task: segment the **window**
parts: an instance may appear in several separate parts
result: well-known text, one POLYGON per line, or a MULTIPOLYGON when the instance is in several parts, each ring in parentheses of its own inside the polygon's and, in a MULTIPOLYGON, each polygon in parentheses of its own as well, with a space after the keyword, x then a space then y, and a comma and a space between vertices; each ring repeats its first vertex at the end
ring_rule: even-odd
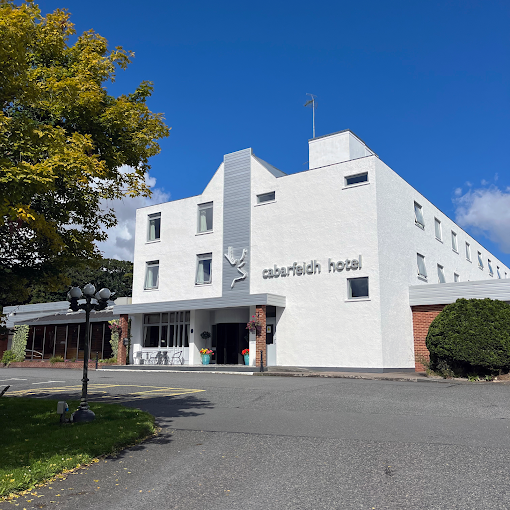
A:
POLYGON ((422 254, 417 254, 417 262, 418 276, 427 279, 427 273, 425 263, 425 258, 422 254))
POLYGON ((465 244, 466 254, 466 260, 471 262, 471 255, 470 244, 466 242, 465 244))
POLYGON ((446 283, 443 266, 442 266, 438 264, 437 266, 438 278, 438 283, 446 283))
POLYGON ((182 312, 172 312, 145 314, 143 317, 143 347, 154 348, 189 347, 190 311, 182 312))
POLYGON ((454 274, 454 282, 458 282, 460 281, 460 277, 459 274, 455 273, 454 274))
POLYGON ((478 251, 478 267, 483 270, 484 267, 482 257, 481 252, 478 251))
POLYGON ((457 253, 458 253, 458 247, 457 238, 457 234, 453 231, 451 231, 452 246, 452 250, 457 253))
POLYGON ((212 257, 212 253, 197 255, 197 260, 196 285, 211 284, 212 257))
POLYGON ((200 204, 198 206, 198 222, 197 231, 198 233, 209 232, 213 230, 213 201, 208 203, 200 204))
POLYGON ((369 296, 368 277, 362 277, 360 278, 352 278, 348 279, 348 299, 364 298, 368 298, 369 296))
POLYGON ((148 215, 148 230, 147 241, 156 241, 160 239, 160 235, 161 215, 160 213, 157 213, 148 215))
POLYGON ((494 275, 493 270, 491 263, 491 261, 492 260, 488 259, 488 263, 489 275, 492 276, 494 275))
POLYGON ((275 201, 275 191, 271 192, 258 195, 257 196, 257 203, 260 204, 268 202, 275 201))
POLYGON ((498 279, 501 279, 500 269, 498 265, 497 270, 497 275, 498 279))
POLYGON ((423 229, 425 225, 423 215, 422 206, 415 202, 414 201, 415 220, 415 224, 423 229))
POLYGON ((435 219, 435 236, 437 240, 442 241, 442 240, 441 221, 436 218, 435 219))
POLYGON ((157 289, 159 284, 159 260, 154 261, 146 262, 146 269, 144 289, 157 289))
POLYGON ((368 173, 366 172, 364 173, 345 177, 345 186, 349 186, 360 183, 367 182, 368 182, 368 173))

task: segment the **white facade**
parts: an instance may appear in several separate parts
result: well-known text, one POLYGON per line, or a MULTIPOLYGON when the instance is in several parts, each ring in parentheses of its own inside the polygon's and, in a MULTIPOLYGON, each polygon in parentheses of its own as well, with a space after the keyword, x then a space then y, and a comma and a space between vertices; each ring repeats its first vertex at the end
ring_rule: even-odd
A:
MULTIPOLYGON (((201 195, 137 210, 133 295, 132 305, 118 306, 117 313, 129 313, 133 320, 132 327, 134 350, 183 350, 186 363, 199 364, 199 348, 224 349, 216 356, 219 362, 241 362, 240 348, 244 343, 219 338, 220 334, 231 335, 235 324, 239 325, 238 337, 244 336, 242 327, 255 312, 256 305, 269 305, 275 313, 267 324, 274 324, 274 343, 268 346, 268 363, 285 366, 360 368, 377 370, 414 367, 412 319, 409 303, 409 286, 439 283, 438 264, 443 268, 445 282, 454 282, 454 272, 461 281, 489 279, 508 276, 510 270, 382 162, 367 146, 350 131, 345 131, 310 140, 310 170, 287 175, 256 157, 250 149, 227 155, 201 195), (172 328, 174 339, 148 348, 143 318, 144 314, 189 311, 186 345, 182 339, 175 346, 176 326, 172 328), (368 278, 368 295, 355 298, 349 298, 349 279, 368 278), (427 278, 417 276, 417 254, 424 256, 427 278), (212 205, 212 230, 200 211, 212 205), (158 215, 160 219, 159 239, 148 223, 158 215), (415 203, 421 208, 424 226, 417 225, 415 218, 415 203), (199 333, 214 330, 214 339, 203 340, 199 333), (440 221, 441 239, 436 239, 435 218, 440 221), (471 261, 466 260, 465 242, 470 244, 471 261), (483 269, 478 268, 477 252, 482 255, 483 269), (452 230, 456 235, 456 252, 452 243, 452 230), (209 282, 208 258, 212 260, 209 282), (157 282, 153 267, 159 268, 157 282), (489 259, 494 275, 489 274, 489 259)), ((250 334, 250 365, 255 361, 255 335, 250 334)), ((168 330, 160 323, 160 335, 168 335, 168 330)))

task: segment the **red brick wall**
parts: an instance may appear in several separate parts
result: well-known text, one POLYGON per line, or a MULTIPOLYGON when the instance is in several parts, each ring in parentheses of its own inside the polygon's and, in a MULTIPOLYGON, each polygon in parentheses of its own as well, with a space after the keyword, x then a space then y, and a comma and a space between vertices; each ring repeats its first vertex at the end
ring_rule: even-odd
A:
POLYGON ((422 359, 428 360, 430 356, 426 344, 426 338, 430 325, 434 319, 443 309, 445 305, 425 305, 421 306, 412 306, 414 342, 415 356, 415 371, 420 372, 425 370, 424 365, 417 360, 422 359))
POLYGON ((120 324, 122 328, 122 332, 119 338, 118 346, 117 365, 126 365, 126 346, 124 346, 123 340, 128 337, 128 315, 120 315, 120 324))
POLYGON ((256 305, 256 317, 257 321, 261 324, 261 328, 260 333, 257 333, 256 338, 256 366, 260 366, 260 350, 263 354, 263 360, 264 366, 267 366, 266 347, 266 305, 256 305))

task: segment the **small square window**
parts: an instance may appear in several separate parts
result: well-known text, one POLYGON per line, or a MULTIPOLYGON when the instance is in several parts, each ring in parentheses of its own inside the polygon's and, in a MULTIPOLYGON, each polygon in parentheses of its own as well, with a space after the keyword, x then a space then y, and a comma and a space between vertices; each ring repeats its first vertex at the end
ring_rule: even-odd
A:
POLYGON ((424 223, 424 219, 423 215, 422 206, 415 202, 414 201, 415 220, 415 224, 423 229, 425 225, 424 223))
POLYGON ((484 267, 482 257, 481 252, 478 251, 478 267, 483 270, 484 267))
POLYGON ((427 277, 427 273, 425 263, 425 258, 422 254, 417 254, 417 264, 418 276, 426 279, 427 277))
POLYGON ((210 284, 212 280, 212 253, 197 255, 197 262, 196 283, 197 285, 210 284))
POLYGON ((446 283, 443 266, 442 266, 438 264, 437 266, 438 278, 438 283, 446 283))
POLYGON ((155 241, 160 239, 161 213, 156 213, 148 215, 148 228, 147 241, 155 241))
POLYGON ((209 232, 213 230, 213 201, 208 203, 200 204, 198 206, 198 224, 197 229, 198 233, 209 232))
POLYGON ((268 202, 275 201, 275 191, 273 191, 271 192, 258 195, 257 196, 257 203, 260 204, 268 202))
POLYGON ((491 263, 491 261, 492 260, 488 259, 488 263, 489 275, 492 276, 494 275, 493 270, 491 263))
POLYGON ((145 281, 144 288, 148 290, 149 289, 157 289, 159 285, 159 260, 154 261, 146 262, 146 268, 145 281))
POLYGON ((466 254, 466 260, 471 262, 471 255, 470 244, 466 242, 465 244, 466 254))
POLYGON ((442 237, 441 222, 439 219, 435 218, 435 236, 437 240, 442 241, 442 237))
POLYGON ((348 299, 365 298, 369 298, 369 290, 368 277, 362 277, 360 278, 352 278, 348 279, 348 299))
POLYGON ((451 231, 452 249, 454 252, 458 253, 458 247, 457 238, 457 234, 453 231, 451 231))
POLYGON ((349 186, 360 183, 367 182, 368 182, 368 173, 366 172, 364 173, 345 177, 345 186, 349 186))
POLYGON ((454 274, 454 282, 458 282, 460 281, 460 277, 459 274, 455 273, 454 274))

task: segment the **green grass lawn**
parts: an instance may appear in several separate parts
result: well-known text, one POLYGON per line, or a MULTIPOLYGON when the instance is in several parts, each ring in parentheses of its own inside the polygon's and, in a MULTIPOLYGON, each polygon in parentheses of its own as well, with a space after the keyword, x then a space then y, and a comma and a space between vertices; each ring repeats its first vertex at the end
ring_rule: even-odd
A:
MULTIPOLYGON (((127 408, 117 404, 92 403, 91 407, 97 418, 90 423, 60 424, 59 417, 56 413, 57 401, 51 400, 8 397, 1 397, 0 405, 0 496, 32 488, 36 485, 62 472, 90 462, 100 456, 116 452, 153 434, 155 429, 153 416, 137 409, 127 408)), ((74 411, 79 406, 79 401, 68 401, 69 409, 74 411)))

